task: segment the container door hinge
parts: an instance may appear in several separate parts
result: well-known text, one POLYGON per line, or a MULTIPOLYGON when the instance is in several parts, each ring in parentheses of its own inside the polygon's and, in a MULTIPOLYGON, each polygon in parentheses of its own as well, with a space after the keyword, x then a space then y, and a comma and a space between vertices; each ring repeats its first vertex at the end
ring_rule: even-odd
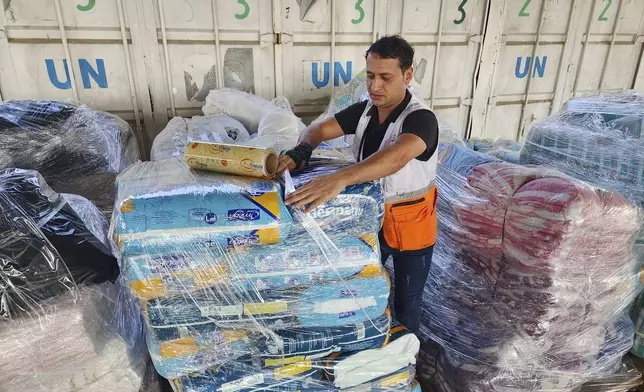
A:
POLYGON ((274 44, 279 45, 283 44, 282 43, 282 33, 273 33, 273 40, 274 44))

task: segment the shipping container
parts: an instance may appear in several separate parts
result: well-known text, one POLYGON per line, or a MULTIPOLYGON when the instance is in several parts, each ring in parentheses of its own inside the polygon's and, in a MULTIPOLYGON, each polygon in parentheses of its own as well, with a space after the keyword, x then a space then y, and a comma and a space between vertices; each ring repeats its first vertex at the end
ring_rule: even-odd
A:
POLYGON ((118 114, 138 127, 144 151, 148 151, 154 137, 172 117, 197 115, 210 89, 225 87, 237 88, 269 99, 281 94, 288 97, 298 115, 310 120, 323 111, 334 89, 340 88, 365 67, 364 52, 372 41, 385 34, 400 34, 416 47, 414 80, 422 86, 423 96, 442 121, 451 124, 461 135, 522 140, 531 124, 560 109, 569 98, 628 88, 644 89, 644 65, 641 61, 644 32, 644 1, 637 0, 98 0, 1 0, 3 12, 0 16, 0 99, 72 99, 118 114))

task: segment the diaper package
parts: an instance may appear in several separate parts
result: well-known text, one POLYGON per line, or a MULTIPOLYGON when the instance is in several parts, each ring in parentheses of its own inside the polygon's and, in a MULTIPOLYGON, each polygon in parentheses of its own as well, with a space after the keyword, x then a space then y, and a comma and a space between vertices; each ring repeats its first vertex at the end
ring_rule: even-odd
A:
POLYGON ((122 282, 141 303, 141 312, 146 324, 148 350, 158 373, 168 379, 176 391, 328 391, 357 389, 415 391, 419 388, 414 380, 418 339, 395 326, 388 309, 391 286, 388 274, 382 267, 378 235, 384 209, 380 185, 376 181, 349 186, 338 196, 308 214, 285 205, 283 189, 300 187, 312 180, 339 170, 348 163, 335 160, 317 160, 302 172, 294 173, 290 183, 193 171, 177 157, 134 165, 117 179, 117 200, 111 231, 118 248, 122 282))

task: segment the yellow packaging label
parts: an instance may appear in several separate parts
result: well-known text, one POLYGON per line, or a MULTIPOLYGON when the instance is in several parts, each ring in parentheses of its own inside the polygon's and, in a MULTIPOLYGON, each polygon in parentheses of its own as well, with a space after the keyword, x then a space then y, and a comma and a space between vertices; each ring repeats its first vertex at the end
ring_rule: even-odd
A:
POLYGON ((163 342, 160 346, 161 357, 165 359, 168 358, 174 358, 195 353, 199 350, 195 339, 191 337, 187 337, 185 338, 178 339, 168 342, 163 342))
POLYGON ((291 357, 276 359, 269 359, 265 360, 265 366, 269 367, 286 365, 305 360, 305 356, 295 356, 291 357))
POLYGON ((377 236, 373 234, 369 234, 367 235, 363 235, 359 237, 361 240, 371 247, 374 252, 376 252, 378 243, 377 238, 377 236))
POLYGON ((131 199, 128 199, 121 205, 120 210, 121 213, 126 213, 131 212, 134 210, 133 207, 133 203, 131 199))
POLYGON ((271 244, 280 242, 279 228, 275 227, 276 228, 266 228, 257 230, 257 234, 259 238, 259 242, 263 244, 271 244))
POLYGON ((278 221, 280 217, 280 200, 279 196, 277 192, 267 192, 257 196, 250 196, 249 198, 258 204, 262 206, 266 212, 270 213, 278 221))
POLYGON ((268 314, 281 313, 287 310, 287 302, 270 302, 268 303, 254 303, 244 304, 244 315, 257 315, 268 314))
MULTIPOLYGON (((212 268, 192 271, 184 273, 178 273, 170 275, 170 279, 183 279, 192 280, 194 287, 190 288, 196 288, 209 287, 227 280, 228 278, 226 265, 220 265, 212 268)), ((167 283, 160 276, 146 280, 132 281, 129 286, 136 297, 146 300, 163 296, 166 294, 166 289, 172 289, 172 286, 168 287, 167 283)))
POLYGON ((379 262, 378 264, 374 264, 365 266, 359 274, 360 277, 374 277, 380 275, 381 271, 381 265, 379 262))
POLYGON ((296 375, 312 369, 312 363, 310 360, 306 360, 275 369, 274 374, 276 380, 282 379, 287 377, 296 375))
POLYGON ((195 286, 200 287, 208 287, 228 280, 227 266, 223 265, 219 265, 211 268, 193 271, 187 273, 177 274, 178 277, 191 277, 194 282, 195 286))
POLYGON ((159 297, 164 295, 165 291, 165 286, 161 278, 153 278, 148 280, 132 281, 130 284, 130 288, 134 295, 141 299, 146 300, 159 297))
POLYGON ((225 338, 227 342, 238 341, 243 339, 247 337, 248 336, 248 332, 240 329, 241 330, 226 330, 222 331, 222 333, 225 338))
POLYGON ((388 377, 384 379, 379 382, 379 387, 382 388, 389 388, 397 385, 404 384, 408 381, 410 376, 409 371, 405 371, 405 372, 388 377))

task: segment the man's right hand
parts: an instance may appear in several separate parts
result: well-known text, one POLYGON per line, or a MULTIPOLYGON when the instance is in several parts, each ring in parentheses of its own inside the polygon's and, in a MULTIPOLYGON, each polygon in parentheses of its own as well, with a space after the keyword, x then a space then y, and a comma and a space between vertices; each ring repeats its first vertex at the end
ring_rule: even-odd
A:
POLYGON ((277 177, 282 175, 282 174, 287 168, 290 172, 291 171, 295 170, 296 166, 295 162, 292 158, 287 155, 281 155, 279 159, 279 162, 277 171, 275 176, 277 177))

